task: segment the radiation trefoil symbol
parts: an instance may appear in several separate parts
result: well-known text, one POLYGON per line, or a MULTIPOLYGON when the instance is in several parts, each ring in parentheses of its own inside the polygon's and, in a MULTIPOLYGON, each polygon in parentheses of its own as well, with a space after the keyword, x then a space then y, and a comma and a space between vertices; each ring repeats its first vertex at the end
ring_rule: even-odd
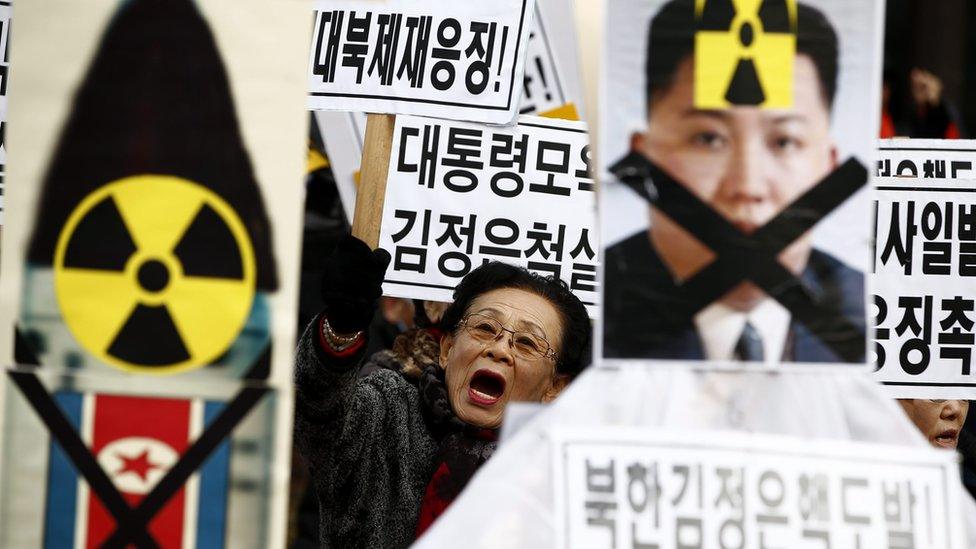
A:
POLYGON ((81 346, 104 362, 127 371, 169 374, 194 369, 211 363, 229 348, 248 319, 255 293, 255 257, 249 234, 234 209, 215 193, 201 185, 178 177, 158 175, 139 175, 110 182, 86 197, 71 213, 59 237, 55 253, 54 278, 57 298, 64 321, 81 346))
POLYGON ((796 49, 796 0, 696 0, 696 9, 694 105, 701 109, 723 109, 736 105, 748 105, 766 108, 787 108, 793 105, 793 66, 796 49))

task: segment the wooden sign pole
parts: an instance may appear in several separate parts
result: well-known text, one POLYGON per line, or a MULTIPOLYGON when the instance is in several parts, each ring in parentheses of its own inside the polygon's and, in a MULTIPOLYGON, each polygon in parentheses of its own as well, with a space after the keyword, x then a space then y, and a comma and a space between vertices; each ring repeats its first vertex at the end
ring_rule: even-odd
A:
POLYGON ((357 192, 352 231, 352 235, 358 238, 374 249, 378 247, 383 208, 394 133, 395 115, 375 114, 368 114, 361 168, 361 178, 357 192))

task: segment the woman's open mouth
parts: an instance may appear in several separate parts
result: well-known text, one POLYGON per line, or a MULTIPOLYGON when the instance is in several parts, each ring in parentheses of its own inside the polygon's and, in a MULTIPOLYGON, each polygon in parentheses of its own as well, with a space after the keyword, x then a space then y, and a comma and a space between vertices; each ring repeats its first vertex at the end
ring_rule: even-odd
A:
POLYGON ((935 437, 935 441, 939 446, 951 449, 955 449, 958 441, 958 430, 954 429, 949 429, 942 432, 937 436, 935 437))
POLYGON ((474 403, 479 405, 488 406, 495 404, 501 397, 504 393, 506 382, 503 376, 497 373, 487 369, 480 369, 474 373, 470 382, 468 391, 469 399, 474 403))

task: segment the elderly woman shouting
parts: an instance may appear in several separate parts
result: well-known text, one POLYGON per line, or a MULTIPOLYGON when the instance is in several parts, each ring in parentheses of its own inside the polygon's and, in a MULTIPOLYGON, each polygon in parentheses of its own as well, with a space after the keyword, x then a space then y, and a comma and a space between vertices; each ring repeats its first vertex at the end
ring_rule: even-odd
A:
POLYGON ((299 344, 296 375, 297 397, 296 419, 297 441, 312 474, 320 507, 320 539, 324 547, 406 547, 445 509, 494 450, 505 407, 511 401, 549 402, 586 365, 591 328, 584 306, 561 281, 536 275, 520 268, 498 263, 489 263, 470 272, 456 288, 453 302, 444 313, 438 360, 425 365, 420 381, 412 382, 394 370, 382 369, 364 378, 357 377, 357 367, 364 357, 364 332, 375 310, 389 256, 349 236, 337 246, 323 281, 324 312, 310 324, 299 344))

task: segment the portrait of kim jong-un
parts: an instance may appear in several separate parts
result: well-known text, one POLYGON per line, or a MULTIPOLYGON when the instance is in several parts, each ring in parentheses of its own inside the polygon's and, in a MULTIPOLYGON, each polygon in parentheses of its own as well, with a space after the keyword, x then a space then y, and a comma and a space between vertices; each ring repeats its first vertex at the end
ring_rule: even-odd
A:
POLYGON ((870 263, 870 207, 866 192, 870 153, 878 128, 878 52, 873 3, 820 2, 810 3, 781 0, 675 0, 654 3, 624 0, 608 4, 605 58, 608 78, 601 108, 601 217, 604 252, 603 274, 602 357, 609 359, 658 359, 761 363, 864 363, 866 359, 865 273, 870 263))

